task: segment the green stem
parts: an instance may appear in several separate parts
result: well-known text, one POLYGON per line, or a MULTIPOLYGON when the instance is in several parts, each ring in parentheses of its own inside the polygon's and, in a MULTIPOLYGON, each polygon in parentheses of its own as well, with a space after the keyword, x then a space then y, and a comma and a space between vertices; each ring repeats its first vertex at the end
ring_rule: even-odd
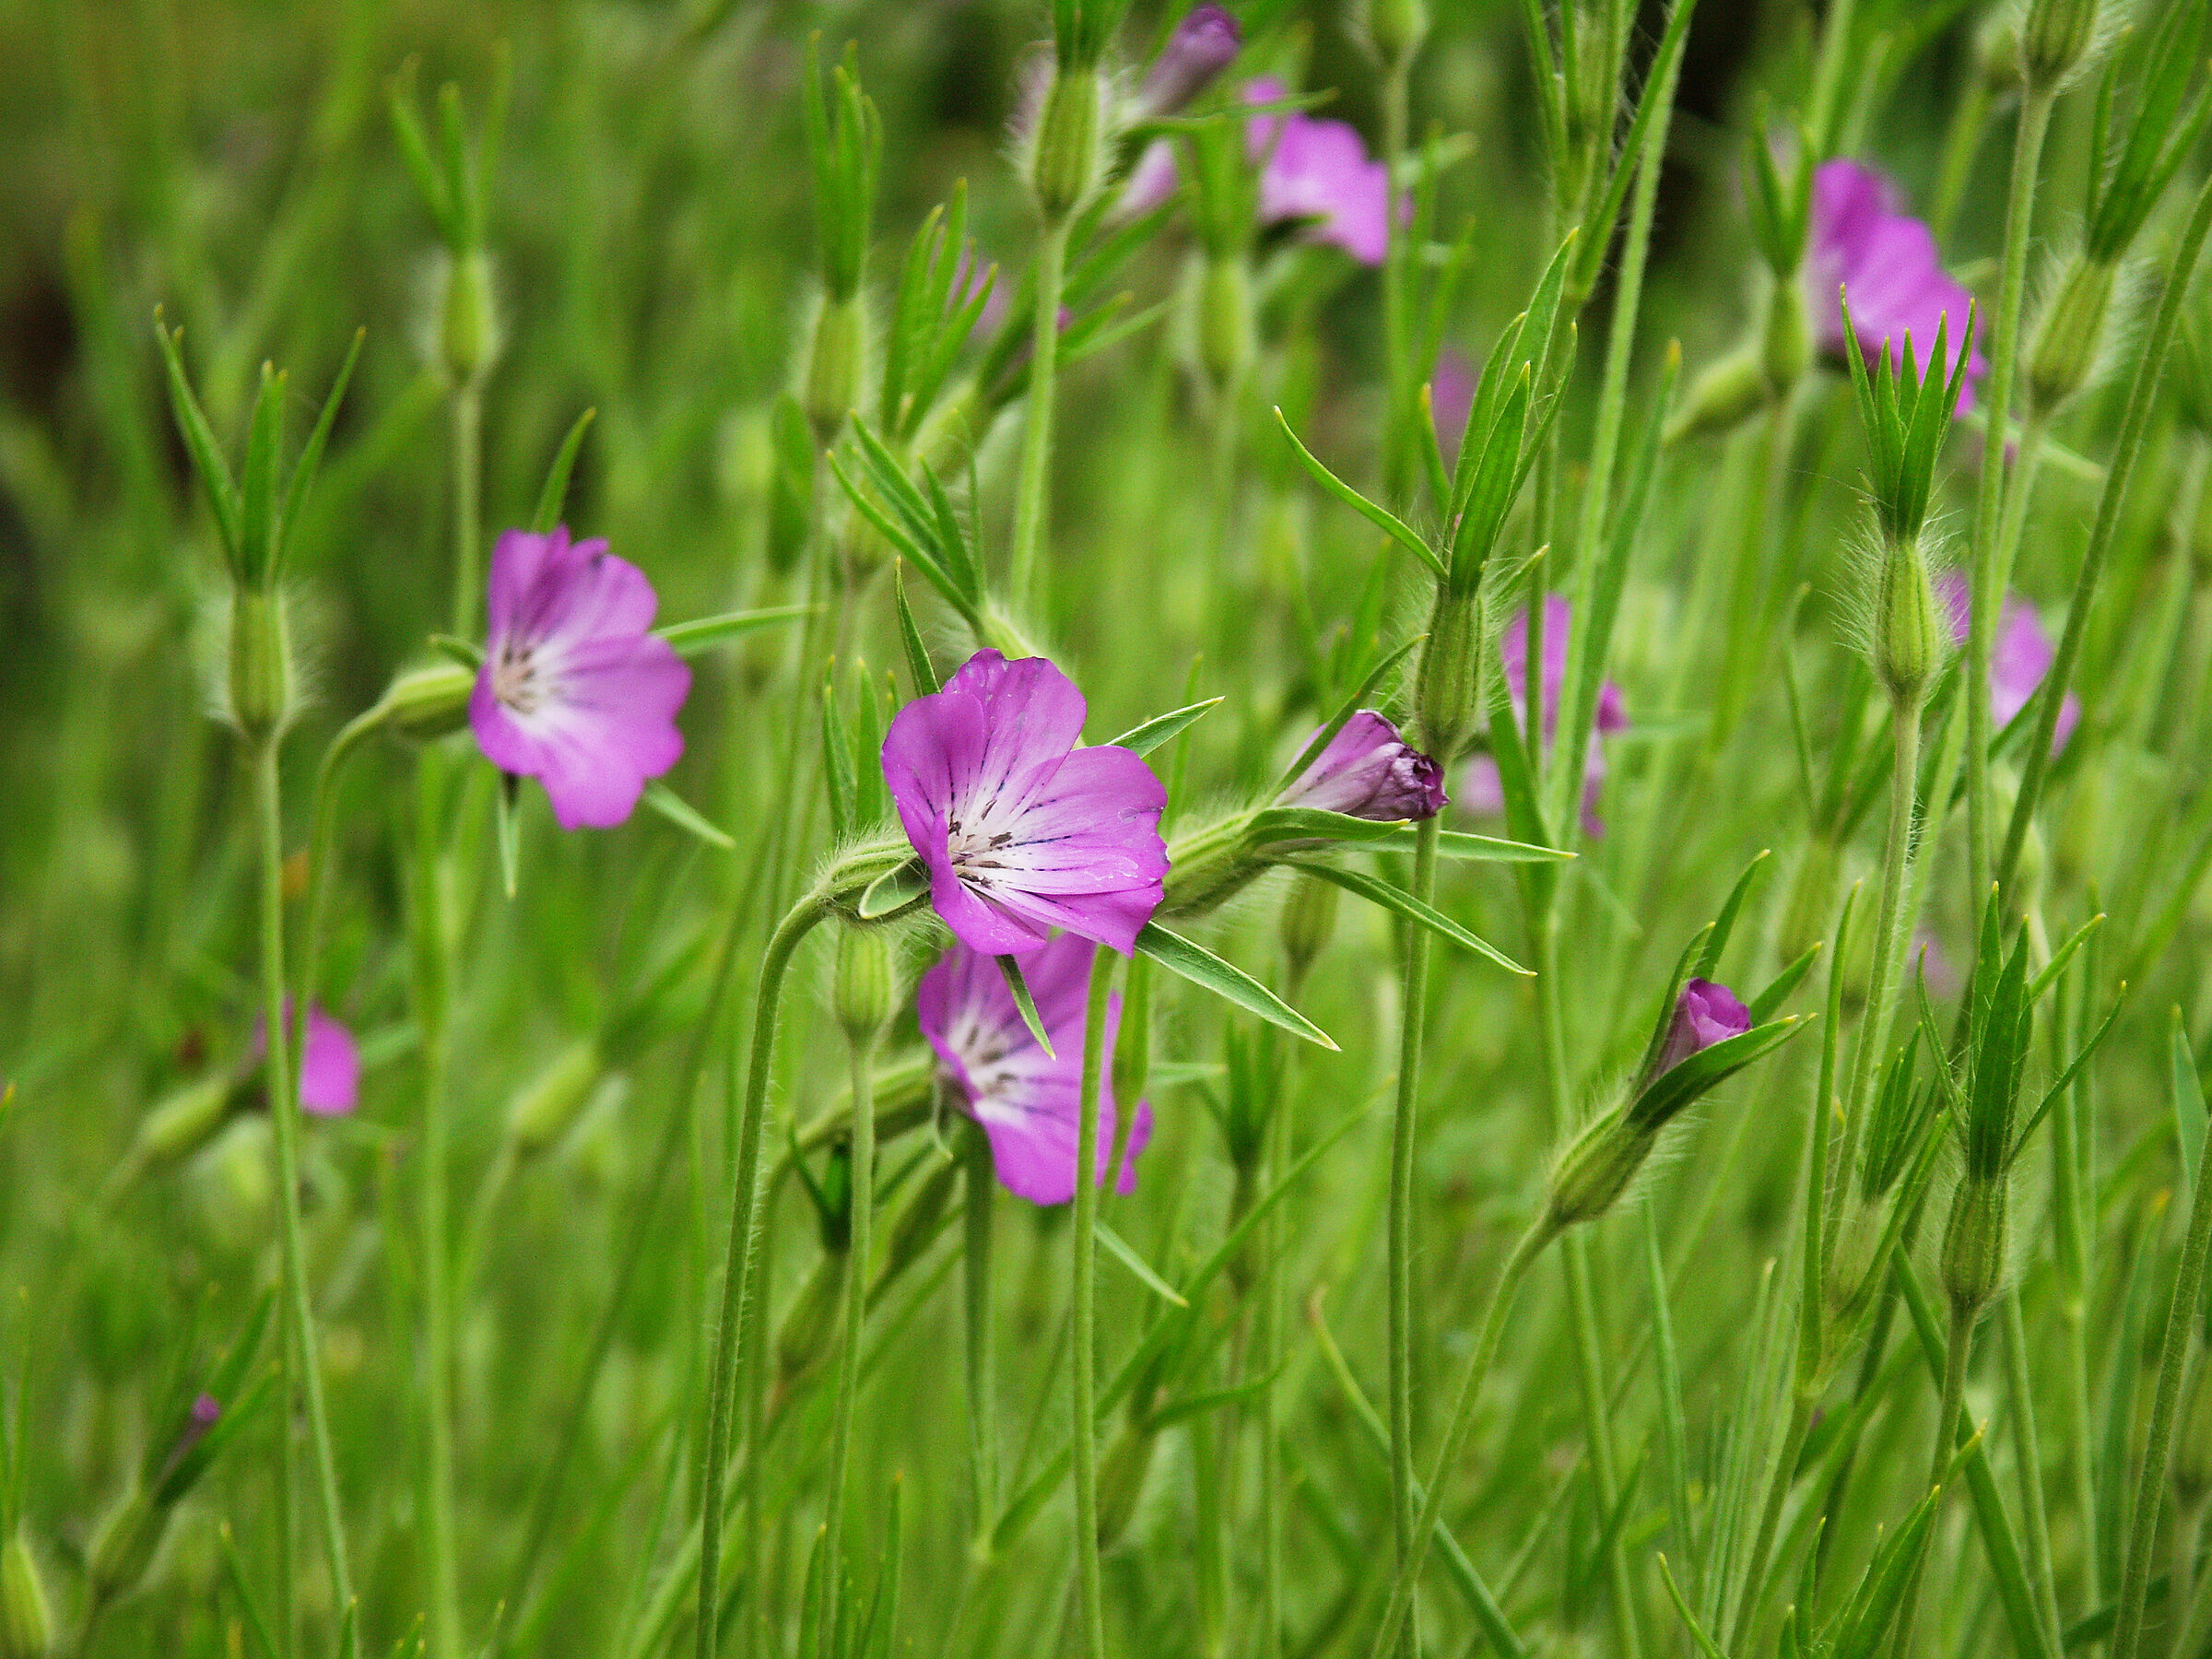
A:
POLYGON ((1531 1265, 1559 1231, 1547 1213, 1524 1234, 1507 1261, 1493 1290, 1476 1348, 1463 1379, 1418 1519, 1414 1547, 1400 1564, 1372 1653, 1376 1659, 1387 1659, 1406 1622, 1427 1547, 1440 1523, 1443 1492, 1465 1445, 1484 1381, 1499 1349, 1515 1290, 1531 1265))
POLYGON ((1990 373, 1983 390, 1987 426, 1971 555, 1971 609, 1966 666, 1968 841, 1971 903, 1978 910, 1989 888, 1992 868, 1989 749, 1992 734, 1990 672, 1998 619, 2004 595, 2000 525, 2006 493, 2006 457, 2035 187, 2053 102, 2051 94, 2030 90, 2024 95, 2017 129, 2008 198, 1997 311, 1992 334, 1990 373))
POLYGON ((480 537, 480 497, 482 461, 480 389, 473 382, 455 388, 451 404, 455 555, 453 621, 455 637, 474 640, 477 635, 480 597, 484 589, 480 537))
POLYGON ((1095 1244, 1098 1203, 1097 1158, 1105 1035, 1114 956, 1105 948, 1097 948, 1090 970, 1080 1087, 1076 1154, 1072 1287, 1072 1367, 1073 1452, 1079 1615, 1082 1650, 1090 1659, 1105 1659, 1102 1597, 1099 1559, 1095 1376, 1095 1244))
MULTIPOLYGON (((1394 211, 1386 214, 1386 237, 1382 278, 1385 338, 1387 402, 1383 449, 1387 487, 1394 498, 1404 499, 1410 492, 1418 432, 1408 305, 1407 238, 1394 211)), ((1383 126, 1382 160, 1394 199, 1409 130, 1409 81, 1413 53, 1397 53, 1386 67, 1382 84, 1383 126)))
POLYGON ((443 771, 435 753, 424 755, 419 770, 415 879, 416 1011, 422 1054, 420 1147, 416 1161, 424 1349, 423 1399, 426 1495, 424 1527, 428 1585, 429 1650, 436 1659, 456 1659, 461 1651, 453 1462, 453 1346, 449 1206, 450 1127, 448 1091, 451 971, 446 900, 443 771))
MULTIPOLYGON (((288 1365, 297 1359, 297 1378, 305 1400, 323 1524, 335 1600, 340 1608, 351 1604, 354 1594, 344 1535, 341 1505, 323 1393, 313 1313, 307 1289, 299 1200, 300 1114, 295 1073, 288 1060, 284 1005, 283 846, 280 805, 279 735, 265 738, 254 759, 254 797, 261 857, 260 913, 263 1011, 267 1044, 266 1067, 276 1150, 288 1365)), ((293 1572, 288 1536, 280 1568, 281 1592, 288 1607, 293 1572)), ((288 1435, 282 1472, 288 1488, 291 1455, 288 1435)), ((291 1624, 287 1618, 283 1640, 290 1641, 291 1624)))
MULTIPOLYGON (((1801 1387, 1794 1390, 1791 1414, 1777 1460, 1771 1468, 1767 1495, 1743 1581, 1729 1649, 1736 1653, 1749 1653, 1753 1622, 1764 1599, 1766 1571, 1783 1508, 1794 1481, 1808 1434, 1818 1396, 1801 1387)), ((1818 1303, 1800 1310, 1800 1319, 1818 1320, 1818 1303)))
POLYGON ((1986 79, 1979 73, 1972 76, 1954 112, 1947 132, 1929 219, 1930 227, 1939 245, 1947 243, 1983 137, 1991 103, 1990 90, 1986 79))
POLYGON ((1824 156, 1830 152, 1831 124, 1841 88, 1856 0, 1833 0, 1827 13, 1822 29, 1808 127, 1817 154, 1824 156))
POLYGON ((2167 1488, 2169 1459, 2184 1363, 2188 1356, 2212 1232, 2212 1171, 2199 1167, 2190 1218, 2162 1337, 2159 1375, 2132 1517, 2112 1659, 2134 1659, 2140 1641, 2153 1547, 2167 1488))
POLYGON ((1049 518, 1050 476, 1061 305, 1067 232, 1065 220, 1044 227, 1038 248, 1036 268, 1036 312, 1023 437, 1018 466, 1012 541, 1009 591, 1016 605, 1034 604, 1037 598, 1038 561, 1049 518))
MULTIPOLYGON (((1412 1326, 1413 1177, 1430 956, 1429 930, 1414 926, 1406 930, 1401 1006, 1401 1041, 1393 1124, 1387 1237, 1389 1367, 1388 1401, 1391 1439, 1391 1487, 1395 1559, 1401 1576, 1408 1574, 1419 1553, 1415 1524, 1412 1402, 1412 1326)), ((1419 903, 1433 901, 1440 820, 1432 816, 1418 826, 1410 893, 1419 903)), ((1418 1631, 1408 1620, 1406 1650, 1418 1652, 1418 1631)))
MULTIPOLYGON (((1258 1402, 1260 1538, 1262 1551, 1261 1628, 1257 1659, 1283 1659, 1284 1539, 1281 1479, 1282 1407, 1273 1377, 1285 1351, 1287 1277, 1283 1259, 1289 1237, 1279 1206, 1265 1219, 1261 1239, 1265 1263, 1255 1368, 1265 1380, 1258 1402)), ((1269 1119, 1264 1154, 1265 1189, 1273 1193, 1279 1186, 1288 1169, 1292 1130, 1292 1089, 1297 1051, 1287 1052, 1276 1080, 1277 1099, 1269 1119)), ((1285 998, 1297 1006, 1304 975, 1295 959, 1285 975, 1285 998)))
POLYGON ((972 1122, 963 1129, 963 1237, 965 1359, 974 1524, 970 1556, 980 1562, 989 1559, 992 1525, 999 1504, 998 1453, 994 1382, 996 1371, 992 1305, 995 1172, 988 1138, 972 1122))
POLYGON ((2022 776, 1998 869, 1998 880, 2009 883, 2047 777, 2058 713, 2080 655, 2090 610, 2119 524, 2120 513, 2143 443, 2161 371, 2171 351, 2193 274, 2212 224, 2212 178, 2208 178, 2194 200, 2138 363, 2123 421, 2107 470, 2090 537, 2084 552, 2064 631, 2052 665, 2039 688, 2034 731, 2029 738, 2022 776))
MULTIPOLYGON (((786 913, 769 941, 762 959, 745 1090, 735 1147, 730 1222, 708 1401, 708 1420, 700 1470, 700 1547, 696 1651, 700 1659, 717 1659, 724 1501, 735 1382, 741 1361, 739 1334, 752 1289, 761 1135, 781 988, 795 947, 827 912, 818 897, 808 896, 786 913)), ((758 1586, 747 1585, 756 1601, 758 1586)))
POLYGON ((2013 1423, 2016 1460, 2021 1492, 2021 1517, 2026 1566, 2046 1636, 2053 1652, 2063 1651, 2063 1629, 2057 1603, 2048 1523, 2042 1488, 2042 1468, 2025 1327, 2017 1288, 2007 1288, 1999 1298, 2000 1328, 2013 1423))
POLYGON ((860 1381, 859 1371, 871 1269, 876 1147, 873 1075, 874 1034, 850 1039, 852 1107, 850 1237, 843 1328, 832 1420, 824 1525, 822 1630, 832 1630, 842 1597, 841 1549, 853 1423, 860 1381))
MULTIPOLYGON (((1956 1452, 1958 1438, 1955 1428, 1960 1414, 1966 1369, 1971 1357, 1973 1329, 1980 1310, 1952 1304, 1940 1405, 1930 1473, 1925 1485, 1933 1488, 1942 1481, 1956 1452)), ((1901 1655, 1912 1653, 1918 1592, 1934 1543, 1936 1528, 1931 1524, 1924 1534, 1897 1618, 1895 1653, 1901 1655)))

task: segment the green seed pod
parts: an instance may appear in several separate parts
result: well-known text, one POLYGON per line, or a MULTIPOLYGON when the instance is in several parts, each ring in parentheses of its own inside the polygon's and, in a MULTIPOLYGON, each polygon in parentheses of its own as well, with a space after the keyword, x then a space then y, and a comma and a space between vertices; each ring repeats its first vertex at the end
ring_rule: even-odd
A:
POLYGON ((2117 272, 2115 265, 2076 255, 2069 261, 2065 274, 2039 319, 2030 343, 2026 379, 2031 407, 2047 417, 2088 383, 2101 357, 2117 272))
POLYGON ((499 354, 500 344, 493 298, 493 278, 489 255, 479 249, 458 256, 447 266, 441 312, 440 345, 443 364, 455 384, 473 384, 489 371, 499 354))
POLYGON ((1984 1307, 2002 1281, 2007 1251, 2008 1186, 2002 1175, 1993 1179, 1962 1178, 1954 1195, 1941 1251, 1941 1272, 1944 1288, 1955 1310, 1971 1314, 1984 1307))
POLYGON ((1464 751, 1480 724, 1484 634, 1481 601, 1477 591, 1454 592, 1448 583, 1439 585, 1432 607, 1428 636, 1422 646, 1416 685, 1416 712, 1421 735, 1419 746, 1442 767, 1449 767, 1464 751))
POLYGON ((596 1039, 583 1038, 570 1045, 512 1098, 507 1115, 507 1134, 518 1155, 526 1158, 539 1154, 560 1139, 570 1129, 604 1075, 605 1065, 596 1039))
POLYGON ((1669 444, 1689 436, 1724 436, 1766 407, 1774 394, 1765 340, 1759 350, 1742 347, 1707 367, 1691 385, 1665 428, 1665 438, 1669 444))
POLYGON ((437 663, 405 671, 395 677, 380 700, 384 726, 394 734, 419 742, 431 742, 461 729, 467 722, 468 707, 477 676, 457 663, 437 663))
POLYGON ((1385 65, 1398 64, 1418 53, 1430 29, 1430 18, 1426 0, 1369 0, 1365 7, 1366 35, 1378 59, 1385 65))
POLYGON ((776 1393, 780 1399, 799 1384, 832 1349, 841 1327, 849 1252, 827 1251, 818 1260, 778 1330, 776 1340, 776 1393))
POLYGON ((280 594, 241 588, 233 590, 229 646, 228 684, 229 712, 238 728, 250 741, 263 741, 281 733, 291 711, 292 677, 284 604, 280 594))
POLYGON ((1059 225, 1088 201, 1101 178, 1100 77, 1095 68, 1064 65, 1054 75, 1039 118, 1030 161, 1030 181, 1041 217, 1048 228, 1059 225))
POLYGON ((1546 1206, 1555 1230, 1560 1230, 1602 1215, 1618 1201, 1644 1163, 1656 1141, 1656 1134, 1630 1123, 1625 1108, 1618 1107, 1592 1122, 1571 1145, 1551 1171, 1546 1206))
POLYGON ((890 946, 880 929, 850 927, 840 930, 832 999, 837 1021, 850 1041, 855 1044, 873 1044, 898 1010, 899 997, 890 946))
POLYGON ((1301 981, 1332 938, 1336 921, 1339 888, 1333 882, 1307 874, 1294 876, 1280 918, 1281 939, 1292 981, 1301 981))
POLYGON ((1774 398, 1785 397, 1812 366, 1813 351, 1809 317, 1802 286, 1794 280, 1782 280, 1773 287, 1767 315, 1762 347, 1762 363, 1769 390, 1774 398))
POLYGON ((2036 91, 2054 92, 2063 87, 2084 62, 2095 39, 2099 8, 2098 0, 2029 0, 2020 35, 2020 67, 2027 85, 2036 91))
POLYGON ((817 442, 825 448, 833 441, 849 414, 859 404, 865 382, 868 342, 865 300, 857 294, 846 300, 825 298, 814 318, 802 387, 802 404, 817 442))
POLYGON ((1917 537, 1885 536, 1876 583, 1871 631, 1872 667, 1897 705, 1917 709, 1925 698, 1944 663, 1949 634, 1930 582, 1926 559, 1917 537))
POLYGON ((1237 384, 1252 355, 1253 326, 1250 280, 1246 261, 1240 255, 1204 258, 1200 275, 1196 330, 1200 359, 1217 391, 1226 391, 1237 384))
POLYGON ((24 1529, 20 1525, 0 1551, 0 1659, 44 1659, 53 1647, 53 1623, 51 1606, 36 1559, 24 1529))
POLYGON ((1097 1502, 1098 1547, 1110 1550, 1126 1532, 1143 1492, 1158 1436, 1131 1419, 1125 1420, 1099 1463, 1097 1502))

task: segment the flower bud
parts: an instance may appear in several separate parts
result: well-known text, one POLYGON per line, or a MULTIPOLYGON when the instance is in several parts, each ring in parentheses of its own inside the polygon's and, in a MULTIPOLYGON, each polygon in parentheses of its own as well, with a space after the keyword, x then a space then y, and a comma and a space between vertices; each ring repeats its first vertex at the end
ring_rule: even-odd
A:
POLYGON ((1100 82, 1096 69, 1065 65, 1053 75, 1034 135, 1029 178, 1041 217, 1049 228, 1059 225, 1088 201, 1097 186, 1101 173, 1100 130, 1100 82))
POLYGON ((1366 6, 1366 34, 1378 58, 1385 65, 1398 64, 1417 53, 1430 26, 1426 0, 1368 0, 1366 6))
POLYGON ((1667 1033, 1638 1091, 1700 1051, 1749 1031, 1752 1022, 1747 1009, 1726 985, 1693 976, 1679 990, 1667 1033))
POLYGON ((2002 1174, 1993 1178, 1966 1177, 1960 1181, 1954 1195, 1941 1250, 1942 1284, 1955 1310, 1967 1315, 1977 1312, 1990 1300, 2003 1278, 2007 1249, 2008 1185, 2002 1174))
POLYGON ((2083 63, 2095 38, 2099 8, 2098 0, 2029 0, 2020 37, 2021 69, 2028 87, 2041 92, 2055 92, 2083 63))
POLYGON ((864 300, 857 294, 848 299, 825 298, 815 317, 801 394, 805 413, 818 442, 826 448, 835 438, 849 413, 859 403, 865 379, 866 324, 864 300))
POLYGON ((1449 584, 1440 584, 1432 608, 1428 636, 1422 646, 1416 685, 1416 708, 1421 747, 1441 768, 1447 768, 1462 754, 1479 725, 1484 629, 1481 603, 1477 592, 1455 593, 1449 584))
POLYGON ((1823 1278, 1823 1301, 1831 1328, 1844 1331, 1853 1327, 1871 1301, 1872 1293, 1881 1282, 1881 1275, 1875 1271, 1888 1226, 1888 1206, 1867 1198, 1853 1182, 1845 1197, 1835 1244, 1823 1278))
POLYGON ((1125 1533, 1140 1500, 1158 1436, 1132 1419, 1125 1420, 1099 1463, 1097 1501, 1098 1547, 1102 1550, 1111 1549, 1125 1533))
POLYGON ((1885 536, 1877 579, 1871 632, 1872 667, 1896 704, 1917 709, 1924 699, 1943 664, 1948 635, 1947 621, 1933 592, 1925 558, 1917 537, 1885 536))
POLYGON ((233 592, 229 644, 228 684, 229 713, 241 732, 250 740, 263 741, 282 732, 291 708, 292 677, 284 606, 281 594, 239 588, 233 592))
POLYGON ((235 1077, 226 1074, 204 1078, 176 1090, 156 1104, 141 1123, 130 1157, 136 1170, 159 1168, 192 1156, 213 1137, 243 1097, 235 1077))
POLYGON ((45 1659, 53 1642, 53 1622, 51 1607, 36 1559, 25 1531, 19 1526, 0 1550, 0 1659, 45 1659))
POLYGON ((935 1238, 959 1176, 960 1166, 957 1159, 940 1158, 890 1227, 880 1266, 870 1288, 871 1300, 882 1294, 914 1263, 935 1238))
POLYGON ((1225 392, 1237 383, 1251 358, 1253 342, 1252 296, 1246 261, 1240 255, 1205 257, 1199 281, 1196 334, 1201 361, 1216 390, 1225 392))
POLYGON ((1975 40, 1976 71, 1988 96, 1993 100, 2009 97, 2020 90, 2022 68, 2018 10, 2012 6, 1991 7, 1975 40))
POLYGON ((2043 415, 2053 413, 2090 381, 2100 358, 2117 272, 2114 265, 2076 255, 2036 325, 2029 348, 2026 380, 2031 406, 2043 415))
MULTIPOLYGON (((1767 406, 1774 393, 1764 343, 1759 351, 1742 347, 1707 367, 1691 384, 1675 414, 1670 418, 1664 435, 1669 444, 1689 436, 1717 436, 1725 434, 1767 406)), ((1780 288, 1775 299, 1781 303, 1780 288)))
POLYGON ((785 1316, 776 1336, 776 1394, 780 1399, 804 1380, 832 1348, 841 1326, 849 1253, 842 1249, 824 1252, 785 1316))
POLYGON ((1207 0, 1183 18, 1145 75, 1131 112, 1137 121, 1149 121, 1170 116, 1183 109, 1235 59, 1241 45, 1241 29, 1236 18, 1221 6, 1207 0))
POLYGON ((1335 924, 1339 889, 1334 882, 1302 872, 1294 877, 1280 917, 1281 938, 1291 981, 1302 981, 1333 935, 1335 924))
POLYGON ((1649 1156, 1657 1140, 1657 1129, 1640 1127, 1631 1122, 1625 1107, 1617 1107, 1592 1122, 1570 1146, 1550 1173, 1546 1207, 1554 1230, 1561 1230, 1606 1213, 1619 1198, 1649 1156))
POLYGON ((477 381, 489 371, 498 355, 500 344, 493 300, 490 256, 479 249, 455 257, 446 267, 440 326, 440 355, 448 372, 457 384, 467 385, 477 381))
POLYGON ((383 724, 394 734, 419 742, 431 742, 461 729, 467 722, 468 708, 477 676, 457 663, 436 663, 403 672, 394 677, 380 700, 383 724))
POLYGON ((1762 363, 1769 389, 1775 398, 1785 396, 1812 366, 1813 351, 1809 317, 1803 287, 1794 279, 1777 282, 1771 295, 1766 321, 1762 348, 1762 363))
POLYGON ((569 1046, 512 1098, 507 1115, 507 1135, 518 1156, 526 1158, 539 1154, 560 1139, 573 1124, 604 1074, 604 1062, 595 1038, 582 1038, 569 1046))
POLYGON ((900 1002, 889 945, 879 929, 849 927, 840 930, 832 1000, 837 1022, 850 1041, 857 1045, 872 1045, 896 1013, 900 1002))

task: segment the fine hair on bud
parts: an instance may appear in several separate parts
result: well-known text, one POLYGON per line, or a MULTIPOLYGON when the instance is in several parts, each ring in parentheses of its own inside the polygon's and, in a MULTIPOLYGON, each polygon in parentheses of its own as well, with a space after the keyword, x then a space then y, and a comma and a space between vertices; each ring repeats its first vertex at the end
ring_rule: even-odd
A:
POLYGON ((2105 382, 2126 356, 2143 288, 2145 268, 2140 261, 2124 256, 2112 261, 2098 260, 2077 243, 2044 263, 2024 338, 2022 377, 2030 409, 2046 418, 2084 391, 2105 382))
POLYGON ((2020 71, 2029 88, 2050 95, 2061 91, 2100 59, 2119 33, 2132 21, 2133 7, 2113 0, 2021 0, 2018 23, 2020 71))
POLYGON ((1947 544, 1938 526, 1931 523, 1910 537, 1896 536, 1868 524, 1847 543, 1848 586, 1841 613, 1846 641, 1865 659, 1877 680, 1894 701, 1918 708, 1934 687, 1954 648, 1948 619, 1934 586, 1947 544))
POLYGON ((422 360, 437 367, 453 384, 478 384, 497 363, 504 343, 498 271, 489 253, 481 249, 458 256, 441 245, 432 249, 418 265, 410 336, 422 360))

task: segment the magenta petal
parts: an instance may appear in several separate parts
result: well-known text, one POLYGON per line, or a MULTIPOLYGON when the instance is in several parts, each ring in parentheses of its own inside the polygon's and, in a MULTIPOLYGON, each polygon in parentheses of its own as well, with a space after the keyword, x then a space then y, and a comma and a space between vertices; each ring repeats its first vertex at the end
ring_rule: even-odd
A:
POLYGON ((1440 768, 1432 758, 1405 742, 1394 724, 1376 711, 1357 711, 1318 756, 1277 797, 1277 806, 1300 806, 1380 820, 1430 818, 1448 803, 1440 768))
MULTIPOLYGON (((1945 270, 1933 235, 1924 223, 1895 209, 1892 191, 1877 173, 1846 158, 1824 163, 1815 173, 1810 245, 1806 265, 1806 297, 1822 352, 1833 359, 1843 356, 1844 337, 1839 291, 1846 294, 1861 351, 1870 359, 1887 347, 1893 362, 1901 362, 1905 341, 1910 337, 1917 368, 1929 373, 1937 333, 1947 323, 1948 349, 1955 355, 1968 324, 1972 296, 1945 270)), ((1987 367, 1978 348, 1971 354, 1959 407, 1971 403, 1972 384, 1987 367)))
POLYGON ((357 1044, 349 1030, 312 1003, 309 1009, 300 1084, 300 1104, 305 1111, 324 1116, 344 1115, 355 1110, 358 1100, 360 1064, 357 1044))

